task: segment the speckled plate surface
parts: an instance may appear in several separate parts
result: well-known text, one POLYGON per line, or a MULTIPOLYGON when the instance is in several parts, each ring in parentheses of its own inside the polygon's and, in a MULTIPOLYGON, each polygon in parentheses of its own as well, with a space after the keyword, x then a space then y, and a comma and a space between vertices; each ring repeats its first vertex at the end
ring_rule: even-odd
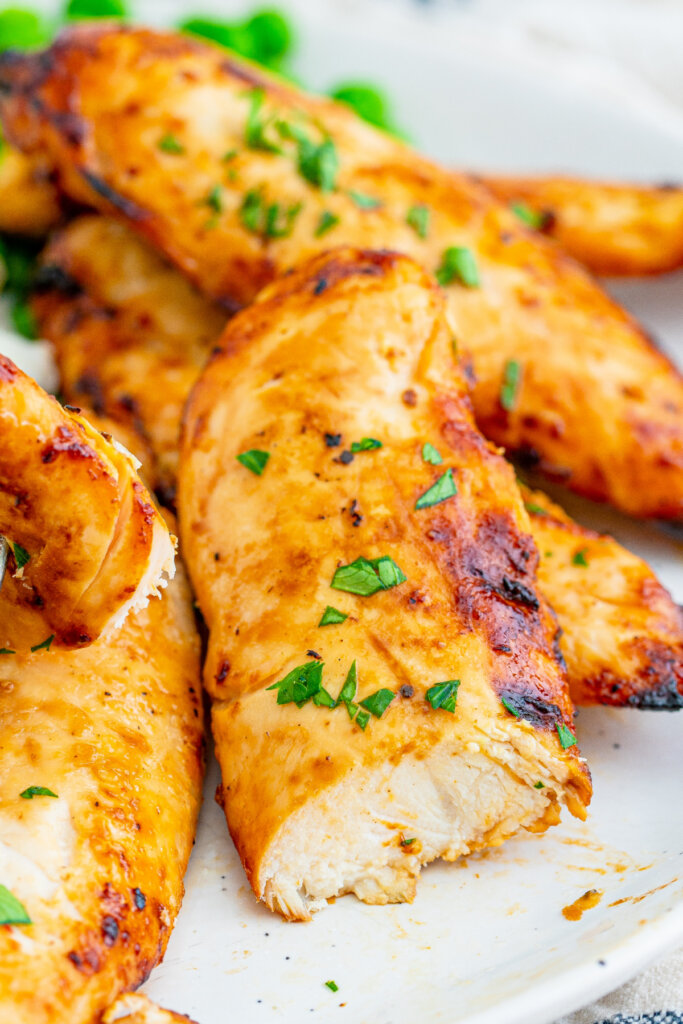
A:
MULTIPOLYGON (((218 770, 210 768, 197 844, 190 864, 185 902, 165 960, 144 987, 151 997, 204 1023, 342 1021, 346 1024, 437 1024, 544 1024, 616 986, 683 939, 683 814, 681 804, 683 716, 592 708, 578 716, 579 739, 593 771, 596 795, 587 824, 568 820, 542 837, 520 837, 496 852, 453 865, 436 865, 425 870, 413 905, 369 908, 348 897, 338 901, 306 925, 286 924, 255 904, 213 796, 218 770), (561 910, 593 887, 604 894, 578 921, 567 921, 561 910), (337 994, 324 987, 328 978, 337 981, 337 994)), ((301 27, 299 74, 319 89, 342 78, 367 77, 385 83, 395 101, 399 120, 423 149, 461 166, 517 170, 565 169, 613 176, 661 179, 679 175, 683 160, 683 131, 665 110, 594 68, 525 58, 514 50, 441 23, 435 27, 399 8, 353 2, 308 5, 294 4, 301 27)), ((577 499, 563 499, 571 512, 588 525, 610 530, 652 563, 678 600, 683 600, 683 542, 653 526, 641 526, 577 499)), ((617 294, 683 363, 683 276, 618 286, 617 294)), ((51 369, 46 351, 0 333, 0 348, 49 384, 51 369)), ((140 1, 137 12, 151 22, 166 23, 187 10, 187 2, 140 1)))

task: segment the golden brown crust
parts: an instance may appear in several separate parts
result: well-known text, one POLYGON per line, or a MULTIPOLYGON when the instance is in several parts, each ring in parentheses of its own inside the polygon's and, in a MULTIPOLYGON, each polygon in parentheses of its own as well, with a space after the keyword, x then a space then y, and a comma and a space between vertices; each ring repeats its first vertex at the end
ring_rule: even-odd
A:
MULTIPOLYGON (((180 525, 197 595, 210 632, 204 682, 214 700, 213 724, 223 775, 222 796, 232 834, 256 894, 289 917, 307 916, 296 895, 271 875, 272 852, 298 812, 352 777, 414 762, 416 773, 446 748, 466 759, 480 742, 485 760, 499 739, 501 762, 515 743, 529 744, 510 784, 529 794, 519 775, 531 773, 531 791, 546 795, 520 819, 541 830, 557 819, 551 791, 582 815, 590 784, 575 747, 561 749, 556 725, 571 725, 572 708, 554 647, 556 621, 535 587, 536 552, 511 469, 475 428, 463 379, 455 361, 440 292, 413 262, 395 254, 334 250, 266 289, 256 303, 229 323, 216 354, 196 384, 186 410, 179 485, 180 525), (320 656, 325 662, 323 684, 336 696, 354 659, 357 663, 361 698, 381 687, 404 692, 364 733, 350 722, 344 709, 278 703, 269 687, 297 665, 320 656), (331 589, 335 568, 359 558, 392 557, 408 581, 367 598, 331 589), (431 684, 447 679, 461 679, 456 713, 433 711, 423 696, 431 684), (449 468, 459 489, 448 501, 415 512, 415 501, 449 468), (271 453, 263 475, 252 474, 235 457, 249 448, 271 453), (318 622, 327 603, 349 614, 342 626, 319 629, 318 622), (344 455, 363 435, 381 440, 382 449, 344 455), (540 757, 555 781, 546 791, 533 789, 540 757), (420 452, 427 441, 443 452, 443 466, 427 465, 420 452), (523 708, 523 722, 506 711, 501 699, 523 708)), ((500 842, 520 826, 514 799, 500 821, 494 812, 486 830, 437 851, 414 854, 422 861, 500 842)), ((373 890, 341 882, 372 903, 411 897, 408 883, 373 890)))
POLYGON ((50 172, 39 159, 28 157, 17 150, 3 144, 0 138, 0 231, 9 233, 39 237, 47 234, 49 230, 57 224, 60 218, 60 209, 56 191, 50 179, 50 172))
POLYGON ((151 1002, 143 995, 139 993, 129 993, 119 998, 102 1016, 102 1024, 117 1024, 121 1021, 125 1024, 189 1024, 195 1024, 187 1015, 179 1014, 159 1007, 151 1002))
POLYGON ((640 330, 553 242, 523 228, 515 216, 472 179, 444 171, 354 117, 347 108, 303 94, 218 49, 174 34, 107 28, 71 31, 42 56, 0 58, 1 112, 9 136, 24 149, 45 152, 54 163, 67 193, 126 221, 158 246, 211 296, 229 306, 244 304, 278 273, 323 248, 341 244, 405 251, 434 272, 448 247, 465 246, 475 253, 483 286, 469 289, 455 281, 447 287, 449 308, 462 353, 471 356, 478 381, 474 391, 475 412, 483 432, 587 496, 608 500, 634 515, 683 518, 683 380, 640 330), (264 91, 263 118, 272 115, 306 131, 316 143, 329 131, 341 160, 336 191, 324 194, 298 173, 295 142, 278 138, 281 155, 245 147, 245 126, 255 88, 264 91), (265 220, 249 231, 239 212, 249 192, 260 194, 265 204, 280 203, 275 228, 287 237, 266 238, 265 220), (522 368, 521 383, 511 409, 500 405, 504 374, 511 360, 522 368), (426 204, 432 213, 428 237, 422 241, 405 220, 415 204, 426 204), (323 211, 339 216, 339 223, 322 236, 317 233, 323 211), (168 133, 178 141, 182 153, 166 153, 159 144, 168 133), (353 192, 379 199, 374 209, 361 207, 353 192), (286 211, 296 211, 287 235, 286 211))
POLYGON ((662 710, 683 709, 683 613, 646 563, 622 547, 611 536, 598 534, 577 524, 543 493, 522 488, 540 558, 538 574, 540 587, 556 613, 563 632, 560 643, 567 665, 573 700, 579 704, 604 704, 662 710))
POLYGON ((523 203, 538 216, 540 229, 559 243, 565 251, 595 274, 609 276, 641 276, 661 274, 683 267, 683 187, 668 185, 654 186, 601 182, 569 177, 486 177, 481 181, 500 201, 510 204, 523 203))
POLYGON ((64 408, 6 358, 0 354, 0 531, 14 546, 0 594, 1 646, 25 651, 52 635, 54 643, 77 647, 91 642, 105 631, 116 627, 131 607, 140 607, 163 583, 163 573, 173 572, 173 543, 164 522, 137 475, 132 459, 92 428, 84 418, 64 408))
POLYGON ((225 315, 199 295, 189 283, 123 226, 100 216, 80 216, 52 239, 42 257, 33 306, 42 336, 53 341, 63 393, 71 404, 85 405, 144 436, 153 452, 153 459, 147 468, 153 487, 167 499, 172 497, 175 485, 180 415, 187 396, 225 322, 225 315))
POLYGON ((33 924, 0 928, 0 1020, 5 1024, 49 1024, 66 1019, 72 1024, 91 1024, 119 993, 140 984, 162 956, 182 899, 184 871, 190 854, 201 794, 203 729, 199 682, 199 649, 188 587, 181 577, 171 584, 161 600, 130 617, 112 640, 101 639, 86 649, 2 657, 0 688, 0 855, 2 883, 24 904, 33 924), (19 795, 30 786, 45 786, 58 795, 22 799, 19 795))

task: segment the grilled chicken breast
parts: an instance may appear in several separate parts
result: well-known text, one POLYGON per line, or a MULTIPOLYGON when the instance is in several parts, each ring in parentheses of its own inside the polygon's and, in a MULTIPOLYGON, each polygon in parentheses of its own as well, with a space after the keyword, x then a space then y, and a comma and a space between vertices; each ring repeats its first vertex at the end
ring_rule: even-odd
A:
POLYGON ((488 436, 592 498, 606 499, 634 515, 683 518, 683 380, 636 324, 551 242, 524 228, 513 214, 472 179, 446 172, 362 121, 342 105, 306 95, 220 49, 180 35, 138 29, 92 26, 67 32, 45 54, 0 56, 0 114, 9 137, 19 146, 53 161, 66 193, 126 221, 162 249, 207 294, 230 308, 247 303, 273 277, 315 252, 341 244, 394 249, 408 253, 437 275, 446 288, 451 318, 461 351, 472 358, 477 379, 473 397, 480 426, 488 436))
POLYGON ((601 704, 670 710, 683 708, 683 613, 646 563, 606 535, 600 535, 579 525, 543 493, 522 488, 540 558, 538 573, 539 586, 556 613, 563 633, 559 643, 567 663, 572 699, 579 704, 601 704))
POLYGON ((14 148, 4 145, 0 138, 0 231, 10 233, 39 237, 45 235, 59 221, 60 209, 55 189, 50 180, 50 172, 39 159, 31 159, 14 148))
POLYGON ((117 1024, 122 1021, 126 1024, 188 1024, 194 1024, 187 1015, 182 1015, 159 1007, 149 1001, 146 997, 139 993, 129 993, 120 997, 105 1013, 102 1018, 102 1024, 117 1024))
POLYGON ((229 322, 218 353, 198 380, 187 407, 179 479, 180 524, 192 579, 210 633, 204 680, 213 700, 213 728, 222 774, 221 798, 233 838, 256 896, 289 919, 306 919, 329 898, 349 891, 370 904, 410 900, 421 864, 496 845, 519 830, 542 831, 557 821, 560 801, 581 817, 590 796, 589 776, 573 742, 571 704, 555 646, 556 622, 535 585, 537 555, 511 469, 476 430, 439 291, 415 263, 398 255, 342 250, 321 257, 267 289, 253 306, 229 322))
POLYGON ((154 488, 169 500, 175 487, 181 411, 189 392, 224 325, 226 315, 199 294, 176 270, 166 264, 155 252, 124 227, 111 220, 93 215, 80 217, 55 236, 47 248, 38 275, 34 309, 42 336, 52 340, 65 396, 70 403, 86 405, 141 433, 148 441, 154 456, 147 468, 154 488))
MULTIPOLYGON (((113 432, 147 467, 163 467, 154 482, 166 496, 174 493, 180 415, 190 388, 218 338, 218 324, 224 321, 213 303, 196 295, 177 271, 170 270, 154 252, 125 227, 94 214, 71 222, 46 250, 41 289, 33 305, 43 336, 53 341, 61 374, 61 389, 70 403, 79 404, 94 400, 99 408, 117 418, 115 425, 96 419, 97 429, 113 432), (147 456, 143 434, 150 439, 156 457, 147 456)), ((571 561, 584 542, 590 546, 596 537, 565 516, 539 517, 538 509, 557 509, 539 494, 528 498, 532 534, 543 557, 550 545, 558 558, 541 561, 541 589, 559 614, 573 700, 577 703, 636 703, 640 706, 679 706, 678 691, 671 684, 670 657, 676 665, 683 636, 678 608, 649 569, 611 538, 603 538, 601 550, 610 552, 610 578, 613 582, 624 572, 620 595, 624 626, 613 613, 610 629, 594 630, 594 600, 584 600, 585 568, 571 561), (637 622, 637 634, 644 649, 658 653, 656 657, 640 659, 637 671, 632 655, 624 662, 621 649, 630 632, 627 622, 637 622), (571 573, 572 600, 567 602, 563 591, 571 573), (590 648, 573 639, 588 634, 593 638, 590 648), (640 565, 636 575, 643 585, 635 585, 632 566, 640 565)))
POLYGON ((11 550, 0 595, 0 647, 24 651, 42 642, 74 646, 90 643, 107 630, 119 627, 129 612, 143 607, 174 572, 174 540, 137 475, 135 462, 127 451, 101 436, 83 417, 64 408, 6 358, 0 354, 0 533, 9 540, 11 550))
POLYGON ((482 181, 500 201, 512 204, 527 221, 536 222, 540 230, 556 239, 564 250, 596 274, 628 277, 660 274, 683 267, 683 187, 665 184, 658 186, 607 183, 567 177, 485 177, 482 181))
POLYGON ((25 655, 2 655, 0 670, 0 877, 4 890, 0 896, 1 921, 31 919, 0 929, 0 1024, 93 1024, 119 993, 140 984, 162 956, 182 898, 184 873, 192 845, 201 791, 202 767, 202 719, 199 686, 198 643, 188 588, 181 576, 172 583, 161 599, 129 616, 120 631, 81 650, 43 650, 25 655), (7 892, 19 904, 7 909, 7 892))

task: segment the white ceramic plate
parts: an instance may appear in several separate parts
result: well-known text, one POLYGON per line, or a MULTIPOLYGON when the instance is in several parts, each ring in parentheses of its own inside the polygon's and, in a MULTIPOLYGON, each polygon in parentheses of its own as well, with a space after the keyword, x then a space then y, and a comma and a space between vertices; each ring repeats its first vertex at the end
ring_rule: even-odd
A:
MULTIPOLYGON (((187 895, 164 962, 144 987, 151 997, 206 1024, 224 1024, 229 1020, 299 1024, 306 1020, 343 1021, 347 1024, 453 1024, 544 1024, 611 989, 683 939, 683 817, 680 807, 682 716, 594 708, 579 715, 579 738, 594 775, 595 798, 587 824, 568 820, 542 837, 520 837, 494 853, 425 869, 414 905, 372 909, 347 896, 305 925, 286 924, 255 903, 213 797, 217 778, 215 766, 209 774, 198 839, 187 879, 187 895), (599 904, 574 923, 563 918, 562 908, 593 887, 605 892, 599 904), (337 994, 324 986, 331 978, 339 985, 337 994)), ((394 99, 399 117, 419 145, 439 158, 466 166, 516 169, 566 169, 619 177, 672 178, 683 165, 683 131, 667 111, 596 68, 523 58, 513 49, 466 30, 379 3, 320 4, 309 10, 296 3, 301 30, 299 75, 318 89, 344 78, 364 77, 384 83, 394 99)), ((650 560, 679 600, 683 600, 682 544, 653 526, 641 526, 573 498, 565 503, 585 523, 608 529, 650 560)), ((620 296, 683 362, 681 276, 617 288, 620 296)), ((167 3, 139 2, 137 11, 148 20, 164 24, 188 10, 188 0, 167 3)), ((49 370, 43 352, 20 343, 10 351, 41 376, 49 370)))

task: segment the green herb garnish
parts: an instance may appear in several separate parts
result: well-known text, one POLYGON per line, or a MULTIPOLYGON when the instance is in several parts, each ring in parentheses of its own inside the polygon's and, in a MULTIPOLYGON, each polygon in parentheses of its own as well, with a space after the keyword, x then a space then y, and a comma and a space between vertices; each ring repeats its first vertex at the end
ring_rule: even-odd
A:
POLYGON ((332 992, 337 992, 338 990, 338 986, 334 980, 329 980, 325 982, 325 984, 332 992))
POLYGON ((282 679, 266 688, 269 690, 278 689, 277 704, 295 703, 301 706, 308 700, 320 692, 322 685, 323 661, 313 660, 297 667, 292 670, 282 679))
POLYGON ((536 789, 540 789, 545 788, 545 784, 540 780, 538 780, 534 785, 535 790, 536 789))
POLYGON ((357 191, 349 190, 347 194, 358 208, 365 210, 371 210, 376 209, 382 206, 381 200, 357 191))
POLYGON ((259 88, 250 93, 250 106, 245 129, 245 140, 248 147, 254 150, 259 150, 275 154, 281 154, 281 148, 266 136, 267 129, 273 126, 275 119, 272 115, 264 119, 261 116, 261 110, 264 100, 264 92, 259 88))
POLYGON ((0 11, 0 52, 9 49, 33 49, 44 45, 49 39, 49 30, 41 18, 34 12, 13 7, 0 11))
POLYGON ((440 465, 443 463, 443 459, 439 451, 430 443, 428 442, 423 445, 422 454, 423 461, 432 465, 440 465))
POLYGON ((382 442, 373 438, 363 437, 360 442, 352 442, 350 452, 357 453, 381 448, 383 447, 382 442))
POLYGON ((243 224, 248 230, 265 238, 281 238, 288 237, 292 232, 295 220, 302 208, 301 202, 288 207, 282 206, 278 203, 267 204, 264 199, 262 190, 250 190, 245 196, 240 209, 240 218, 243 224))
POLYGON ((445 501, 457 494, 457 487, 453 478, 453 470, 449 468, 417 501, 414 509, 419 510, 433 506, 445 501))
POLYGON ((340 567, 335 571, 331 584, 332 588, 363 596, 369 596, 381 590, 386 590, 405 582, 407 578, 393 560, 387 556, 369 560, 361 556, 351 563, 340 567))
POLYGON ((177 137, 170 133, 167 133, 158 141, 158 149, 167 154, 176 155, 182 154, 186 151, 184 147, 177 138, 177 137))
POLYGON ((0 648, 0 655, 12 655, 16 653, 16 651, 12 649, 4 648, 0 648))
POLYGON ((37 796, 45 796, 55 798, 57 798, 57 794, 45 787, 39 786, 31 786, 20 793, 20 797, 24 799, 32 799, 37 796))
POLYGON ((222 190, 220 185, 215 185, 210 190, 205 197, 201 200, 200 205, 208 206, 210 209, 216 213, 222 212, 222 190))
POLYGON ((17 543, 13 543, 13 549, 17 570, 22 569, 30 560, 30 555, 27 550, 17 543))
POLYGON ((328 605, 325 610, 318 624, 319 628, 327 625, 343 623, 349 616, 345 613, 341 612, 332 606, 328 605))
POLYGON ((557 722, 556 727, 560 743, 563 749, 566 749, 576 744, 576 737, 564 723, 557 722))
POLYGON ((578 566, 584 567, 588 567, 589 564, 587 560, 586 556, 588 549, 586 548, 582 548, 574 553, 572 557, 572 564, 578 566))
POLYGON ((547 516, 548 514, 547 510, 541 506, 534 503, 525 503, 525 509, 531 514, 541 516, 547 516))
POLYGON ((467 247, 450 247, 443 252, 441 264, 436 272, 437 281, 442 286, 447 286, 456 280, 468 287, 473 288, 479 287, 480 279, 477 264, 473 252, 467 247))
POLYGON ((357 662, 354 660, 350 668, 344 683, 337 699, 337 704, 352 704, 356 696, 357 690, 357 662))
POLYGON ((429 207, 423 204, 416 204, 409 209, 406 218, 407 223, 421 239, 426 239, 428 234, 430 218, 430 211, 429 207))
POLYGON ((434 710, 441 709, 453 713, 456 706, 458 689, 460 684, 460 680, 448 680, 434 685, 427 690, 425 696, 434 710))
POLYGON ((516 718, 520 718, 522 717, 521 713, 518 708, 513 705, 509 700, 509 699, 504 696, 501 698, 501 702, 505 709, 516 718))
POLYGON ((128 16, 127 6, 120 0, 69 0, 65 12, 65 17, 69 20, 73 20, 97 18, 124 18, 128 16))
POLYGON ((317 706, 321 706, 334 709, 338 704, 325 688, 321 686, 321 687, 313 696, 313 703, 317 706))
POLYGON ((320 238, 333 228, 340 222, 340 218, 335 214, 326 210, 321 214, 316 228, 314 234, 315 238, 320 238))
POLYGON ((503 381, 500 393, 500 405, 508 412, 513 411, 517 403, 522 374, 522 366, 517 360, 508 360, 505 364, 503 374, 503 381))
POLYGON ((298 171, 305 180, 317 187, 324 193, 332 192, 335 187, 339 163, 336 148, 333 140, 329 137, 320 143, 314 142, 300 127, 283 122, 278 122, 278 129, 283 137, 295 141, 297 146, 298 164, 298 171))
POLYGON ((510 209, 517 217, 522 222, 527 226, 535 230, 543 230, 547 225, 550 219, 547 212, 543 212, 535 210, 526 203, 522 201, 515 201, 510 204, 510 209))
POLYGON ((261 476, 270 457, 270 452, 253 449, 237 455, 236 458, 240 463, 256 475, 261 476))
POLYGON ((417 837, 412 837, 410 838, 402 838, 399 844, 403 847, 410 846, 415 842, 417 837))
POLYGON ((345 104, 364 120, 375 126, 393 134, 397 134, 387 99, 375 86, 362 82, 350 82, 338 86, 330 91, 330 96, 337 101, 345 104))
POLYGON ((381 718, 384 713, 392 702, 396 695, 394 692, 386 688, 382 688, 360 701, 361 706, 377 718, 381 718))
POLYGON ((364 732, 370 719, 370 714, 366 711, 359 709, 355 717, 355 722, 364 732))
POLYGON ((42 649, 49 651, 52 643, 56 635, 52 634, 42 642, 30 648, 31 652, 36 652, 42 649))
POLYGON ((26 909, 23 905, 4 885, 0 884, 0 925, 9 925, 32 924, 31 920, 26 909))

